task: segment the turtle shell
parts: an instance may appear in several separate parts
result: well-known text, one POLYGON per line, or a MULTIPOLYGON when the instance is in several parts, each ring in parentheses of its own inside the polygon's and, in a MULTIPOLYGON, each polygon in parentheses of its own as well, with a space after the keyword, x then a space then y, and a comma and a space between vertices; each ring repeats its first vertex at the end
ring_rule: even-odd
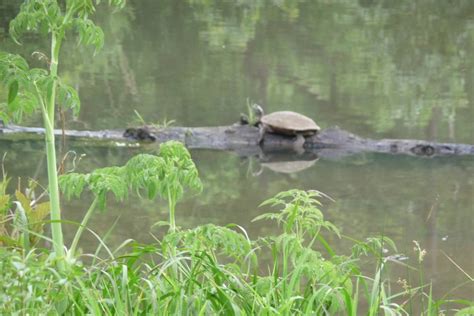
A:
POLYGON ((264 115, 261 119, 261 123, 270 128, 274 132, 286 134, 295 134, 299 133, 304 134, 313 134, 320 130, 320 127, 310 118, 298 113, 290 111, 279 111, 264 115))

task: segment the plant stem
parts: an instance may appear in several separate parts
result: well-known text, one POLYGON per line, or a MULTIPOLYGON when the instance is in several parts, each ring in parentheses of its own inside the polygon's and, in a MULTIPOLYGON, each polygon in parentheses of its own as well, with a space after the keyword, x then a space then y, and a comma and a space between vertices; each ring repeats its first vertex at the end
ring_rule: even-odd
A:
POLYGON ((54 81, 53 83, 51 92, 49 100, 48 109, 49 118, 54 124, 55 104, 56 90, 59 59, 59 53, 61 45, 62 39, 62 31, 58 31, 56 32, 52 32, 51 51, 50 74, 54 81))
MULTIPOLYGON (((170 224, 169 233, 173 233, 176 231, 175 216, 175 210, 176 200, 174 199, 174 195, 172 194, 170 189, 168 187, 167 191, 168 195, 169 213, 169 220, 170 224)), ((175 279, 179 279, 177 263, 176 261, 172 266, 172 272, 171 270, 172 275, 175 279)), ((170 252, 171 260, 175 261, 176 255, 176 246, 175 244, 172 248, 171 246, 170 252)))
POLYGON ((48 124, 45 124, 46 128, 46 141, 47 163, 49 187, 49 191, 51 210, 50 214, 51 218, 51 225, 53 244, 56 255, 60 259, 58 263, 60 270, 64 270, 64 264, 63 260, 65 255, 64 248, 64 244, 61 223, 60 204, 59 197, 58 178, 56 168, 56 159, 54 133, 52 129, 48 127, 48 124))
POLYGON ((100 199, 96 196, 93 201, 86 213, 75 235, 70 247, 70 252, 71 256, 75 256, 75 252, 77 247, 77 245, 84 230, 90 218, 94 211, 99 200, 100 199))
POLYGON ((170 227, 169 231, 171 232, 175 232, 176 231, 175 216, 175 201, 172 195, 170 190, 168 188, 168 194, 169 212, 170 217, 169 219, 170 223, 170 227))
POLYGON ((65 256, 63 234, 61 224, 61 216, 56 157, 54 129, 54 122, 55 106, 58 62, 59 52, 61 43, 61 39, 56 32, 52 32, 51 51, 50 75, 53 79, 51 89, 48 93, 47 106, 47 112, 42 114, 45 124, 45 137, 48 175, 51 212, 50 211, 51 221, 51 227, 54 251, 58 259, 58 267, 60 271, 64 271, 65 267, 64 260, 65 256))

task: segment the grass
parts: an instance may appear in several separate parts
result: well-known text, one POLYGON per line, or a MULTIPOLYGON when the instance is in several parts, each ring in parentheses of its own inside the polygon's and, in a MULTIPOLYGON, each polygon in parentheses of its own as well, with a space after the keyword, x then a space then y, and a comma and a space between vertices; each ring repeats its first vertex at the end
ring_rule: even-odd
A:
MULTIPOLYGON (((324 219, 319 200, 325 196, 317 191, 289 190, 278 194, 261 205, 276 210, 254 219, 276 221, 281 229, 280 235, 264 236, 254 240, 249 238, 244 228, 233 225, 224 227, 208 224, 185 230, 178 226, 167 230, 151 244, 141 244, 128 240, 116 249, 110 249, 98 235, 99 245, 95 254, 71 254, 64 272, 57 269, 55 258, 49 250, 40 248, 37 239, 32 239, 28 251, 21 243, 21 231, 9 237, 17 242, 0 246, 0 298, 1 314, 132 315, 215 315, 409 315, 411 307, 416 306, 422 315, 438 315, 453 302, 465 307, 458 315, 469 315, 474 303, 466 301, 435 300, 430 284, 422 284, 407 291, 395 292, 386 272, 393 259, 382 255, 382 248, 396 248, 391 240, 383 236, 368 238, 363 242, 355 241, 351 253, 339 256, 323 237, 326 233, 339 235, 338 228, 324 219), (376 269, 373 276, 362 275, 361 258, 375 262, 376 269)), ((42 227, 29 225, 28 215, 22 229, 37 237, 48 238, 39 233, 42 227)), ((9 219, 3 224, 14 225, 17 209, 9 211, 9 219)), ((158 189, 166 199, 168 186, 158 189)), ((158 228, 170 223, 157 223, 158 228)), ((418 244, 419 254, 421 259, 422 249, 418 244)), ((5 233, 13 231, 6 228, 5 233)))

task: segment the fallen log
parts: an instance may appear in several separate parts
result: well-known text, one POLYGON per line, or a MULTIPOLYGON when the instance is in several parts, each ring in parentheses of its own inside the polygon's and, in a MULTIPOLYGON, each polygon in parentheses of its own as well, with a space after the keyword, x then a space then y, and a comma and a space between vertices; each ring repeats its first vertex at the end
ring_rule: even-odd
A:
MULTIPOLYGON (((130 128, 125 130, 103 130, 97 131, 55 130, 55 136, 63 136, 80 141, 89 141, 111 143, 115 145, 130 146, 137 146, 141 144, 151 144, 160 143, 170 140, 177 140, 183 142, 189 149, 210 149, 234 151, 241 155, 247 156, 271 152, 295 152, 295 143, 296 137, 268 133, 264 135, 263 142, 259 144, 259 131, 257 127, 246 125, 235 125, 228 126, 206 127, 149 127, 130 128)), ((336 127, 332 127, 323 130, 316 134, 305 138, 304 151, 320 157, 335 158, 363 152, 369 152, 391 154, 401 154, 425 157, 474 155, 474 145, 450 143, 438 143, 421 140, 399 139, 387 139, 375 140, 358 136, 336 127)), ((43 128, 9 125, 0 127, 0 140, 42 139, 44 132, 43 128)))

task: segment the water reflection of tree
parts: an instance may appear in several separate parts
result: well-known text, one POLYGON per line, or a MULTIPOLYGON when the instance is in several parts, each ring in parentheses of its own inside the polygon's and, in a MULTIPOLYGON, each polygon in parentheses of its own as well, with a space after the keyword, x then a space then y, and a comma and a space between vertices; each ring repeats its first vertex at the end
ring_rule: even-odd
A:
POLYGON ((76 47, 71 46, 64 48, 69 52, 77 51, 77 54, 71 54, 69 59, 64 64, 64 70, 69 76, 70 81, 76 83, 78 89, 82 89, 87 92, 81 94, 82 104, 83 109, 80 120, 86 125, 81 128, 94 128, 94 126, 107 126, 110 121, 110 116, 125 122, 124 112, 119 104, 129 104, 133 109, 133 104, 139 103, 135 72, 131 65, 130 57, 123 45, 126 38, 132 34, 134 16, 131 6, 111 14, 104 8, 98 12, 97 18, 107 38, 103 49, 91 59, 84 59, 83 56, 90 56, 82 50, 78 51, 76 47), (93 126, 88 124, 92 121, 96 121, 93 126))
POLYGON ((438 1, 399 1, 395 3, 384 1, 363 1, 358 5, 352 1, 256 1, 252 7, 244 0, 230 10, 228 2, 188 0, 196 10, 197 19, 206 22, 205 37, 211 47, 219 48, 227 43, 235 43, 229 47, 242 51, 245 47, 248 74, 258 81, 260 98, 277 108, 294 104, 299 88, 304 89, 310 99, 312 95, 315 102, 329 101, 328 108, 341 107, 361 117, 379 133, 402 127, 414 128, 427 126, 433 119, 433 108, 441 109, 443 122, 449 124, 449 134, 454 137, 457 110, 467 107, 472 88, 469 84, 473 66, 471 61, 474 24, 466 13, 473 10, 473 3, 468 1, 459 2, 455 5, 438 1), (281 10, 281 3, 293 5, 291 10, 281 10), (234 29, 244 25, 248 28, 244 31, 235 33, 234 29), (266 91, 262 92, 261 84, 266 84, 266 91), (248 20, 249 10, 254 19, 248 20))
MULTIPOLYGON (((447 2, 434 0, 412 1, 352 1, 264 0, 216 1, 193 0, 181 1, 163 0, 130 2, 127 10, 116 14, 99 16, 100 23, 110 35, 104 51, 85 63, 77 57, 81 51, 72 52, 65 69, 88 92, 83 97, 86 110, 85 119, 95 120, 95 125, 111 125, 108 119, 97 121, 99 117, 115 116, 125 121, 135 107, 146 117, 157 121, 164 117, 177 119, 183 124, 229 123, 241 109, 247 97, 266 104, 269 110, 292 108, 315 117, 329 125, 342 124, 356 132, 370 131, 403 137, 430 131, 427 137, 438 134, 440 138, 468 139, 474 131, 470 119, 474 114, 474 65, 470 56, 474 55, 474 23, 469 15, 474 9, 472 1, 447 2)), ((34 49, 37 44, 33 41, 24 45, 34 49)), ((1 46, 10 49, 11 43, 3 41, 1 46)), ((12 50, 29 50, 18 47, 12 50)))

